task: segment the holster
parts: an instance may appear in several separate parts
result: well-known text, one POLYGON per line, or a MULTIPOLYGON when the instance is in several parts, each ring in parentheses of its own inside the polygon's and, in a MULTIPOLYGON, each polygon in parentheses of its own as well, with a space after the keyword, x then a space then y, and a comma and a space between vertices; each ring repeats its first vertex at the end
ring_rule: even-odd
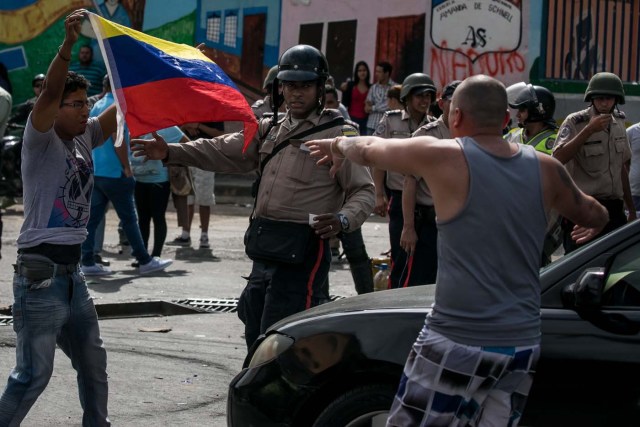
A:
POLYGON ((244 240, 246 253, 251 260, 262 262, 272 262, 292 264, 299 264, 304 261, 306 252, 314 230, 308 224, 301 224, 283 221, 276 221, 264 218, 258 217, 251 220, 249 227, 246 232, 244 240))

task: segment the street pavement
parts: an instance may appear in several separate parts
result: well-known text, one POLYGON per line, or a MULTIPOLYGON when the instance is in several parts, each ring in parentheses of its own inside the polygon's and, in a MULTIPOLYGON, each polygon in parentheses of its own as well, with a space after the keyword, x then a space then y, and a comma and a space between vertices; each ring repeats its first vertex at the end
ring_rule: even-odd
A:
MULTIPOLYGON (((164 247, 163 257, 175 259, 167 271, 143 277, 130 265, 133 261, 126 247, 119 253, 116 215, 112 209, 107 215, 104 257, 110 259, 115 275, 87 281, 89 289, 101 316, 100 327, 108 357, 110 419, 114 426, 226 426, 227 385, 241 368, 246 352, 242 324, 234 312, 156 316, 147 307, 153 305, 171 309, 171 302, 189 299, 217 300, 238 298, 246 282, 243 278, 250 272, 251 263, 244 253, 243 237, 251 210, 247 205, 218 204, 213 208, 209 231, 211 250, 198 250, 199 220, 197 213, 194 219, 191 248, 164 247), (113 318, 122 311, 122 307, 131 307, 141 313, 133 317, 113 318), (138 308, 148 302, 145 310, 138 308)), ((63 352, 57 349, 54 372, 48 387, 35 404, 22 425, 27 426, 80 426, 82 417, 74 371, 63 352)), ((12 304, 12 274, 16 251, 15 243, 22 220, 22 205, 15 205, 3 211, 2 257, 0 264, 0 309, 12 304)), ((374 258, 389 248, 386 219, 372 217, 362 228, 369 255, 374 258)), ((0 383, 4 382, 15 362, 15 335, 11 326, 0 324, 0 383)), ((346 297, 356 295, 347 263, 335 263, 330 274, 331 295, 346 297)), ((169 229, 168 242, 174 238, 178 229, 175 212, 169 208, 167 215, 169 229)))

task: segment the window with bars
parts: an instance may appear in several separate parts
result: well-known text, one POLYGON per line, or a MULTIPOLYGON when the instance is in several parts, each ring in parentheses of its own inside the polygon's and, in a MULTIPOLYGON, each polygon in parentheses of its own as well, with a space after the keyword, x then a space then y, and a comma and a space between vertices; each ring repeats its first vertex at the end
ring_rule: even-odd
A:
POLYGON ((214 12, 207 15, 206 39, 210 41, 216 43, 220 42, 221 17, 219 12, 214 12))
POLYGON ((238 17, 236 13, 228 13, 225 15, 224 32, 224 45, 230 47, 236 47, 236 43, 238 26, 238 17))
POLYGON ((545 77, 552 79, 575 80, 589 80, 596 72, 607 71, 615 73, 625 82, 640 81, 639 40, 640 0, 547 0, 546 5, 547 23, 545 65, 545 77))

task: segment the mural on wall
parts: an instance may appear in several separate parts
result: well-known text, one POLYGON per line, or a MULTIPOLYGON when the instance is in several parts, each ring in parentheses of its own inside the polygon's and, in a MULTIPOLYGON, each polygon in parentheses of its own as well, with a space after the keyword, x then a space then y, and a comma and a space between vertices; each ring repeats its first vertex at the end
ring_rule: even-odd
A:
MULTIPOLYGON (((35 74, 45 73, 51 60, 64 37, 64 17, 73 10, 84 8, 102 15, 106 18, 142 31, 154 36, 175 42, 193 45, 194 37, 196 0, 182 0, 178 2, 171 0, 154 0, 150 2, 143 0, 1 0, 0 5, 0 61, 7 67, 14 90, 14 106, 32 96, 31 79, 35 74)), ((99 50, 87 21, 84 27, 81 38, 74 48, 73 54, 74 58, 80 45, 87 43, 93 46, 99 60, 99 50)))
POLYGON ((451 81, 482 73, 499 79, 507 85, 521 80, 527 69, 526 48, 522 46, 523 22, 522 2, 514 0, 476 0, 472 1, 450 0, 433 0, 432 5, 430 34, 432 46, 430 51, 429 72, 434 81, 441 87, 451 81))
POLYGON ((638 51, 640 46, 638 37, 639 33, 640 0, 598 0, 586 2, 578 0, 567 1, 549 0, 548 4, 546 44, 545 78, 587 81, 594 74, 601 71, 609 71, 618 74, 623 81, 636 82, 640 79, 639 56, 638 51))
POLYGON ((92 6, 91 0, 5 0, 0 3, 0 43, 9 44, 17 44, 34 38, 42 33, 47 28, 70 11, 80 8, 87 8, 92 6))

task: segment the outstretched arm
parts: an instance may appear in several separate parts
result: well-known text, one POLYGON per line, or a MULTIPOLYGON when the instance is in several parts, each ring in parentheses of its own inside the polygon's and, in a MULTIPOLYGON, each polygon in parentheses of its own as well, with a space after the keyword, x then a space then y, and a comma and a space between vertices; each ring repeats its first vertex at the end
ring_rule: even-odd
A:
POLYGON ((341 166, 345 157, 355 163, 380 169, 393 171, 407 175, 416 175, 423 176, 428 169, 438 161, 437 151, 440 140, 430 137, 420 137, 404 139, 387 139, 371 136, 361 136, 348 138, 342 137, 331 139, 309 141, 305 144, 311 149, 311 155, 319 159, 318 164, 333 163, 331 170, 332 177, 341 166))
POLYGON ((46 132, 52 127, 61 104, 69 64, 71 59, 71 51, 72 47, 78 39, 83 18, 88 14, 84 8, 73 12, 67 16, 64 22, 65 28, 65 38, 53 60, 50 65, 43 85, 43 89, 34 106, 31 119, 34 128, 40 132, 46 132))

